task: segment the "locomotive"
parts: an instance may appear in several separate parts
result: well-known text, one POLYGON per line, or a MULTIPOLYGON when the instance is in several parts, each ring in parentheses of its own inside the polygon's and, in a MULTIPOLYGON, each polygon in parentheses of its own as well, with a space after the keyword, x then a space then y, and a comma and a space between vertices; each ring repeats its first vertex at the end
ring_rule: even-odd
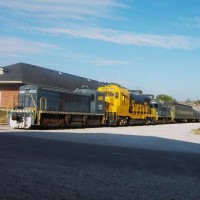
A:
POLYGON ((17 98, 13 98, 14 109, 10 111, 9 116, 10 126, 16 128, 27 128, 39 126, 42 127, 53 127, 86 126, 96 126, 101 124, 104 117, 105 103, 105 97, 104 93, 103 93, 85 88, 74 90, 76 91, 60 90, 36 86, 34 85, 26 85, 20 87, 19 94, 17 98))
POLYGON ((13 97, 13 108, 9 113, 9 122, 11 127, 16 128, 50 127, 61 127, 65 128, 70 127, 80 127, 103 126, 101 125, 110 126, 116 126, 140 124, 151 124, 164 123, 200 121, 200 111, 194 110, 191 106, 175 103, 171 103, 161 102, 153 99, 154 95, 138 93, 138 94, 119 85, 115 84, 109 84, 100 87, 96 90, 93 90, 86 88, 77 89, 73 91, 53 88, 43 87, 35 85, 25 85, 20 87, 18 96, 13 97))
POLYGON ((140 99, 144 100, 142 101, 138 101, 139 98, 136 98, 134 94, 133 94, 127 89, 116 84, 109 84, 111 85, 106 85, 98 88, 98 91, 105 93, 105 101, 106 105, 105 110, 105 115, 106 123, 108 126, 115 125, 130 125, 138 123, 151 123, 155 121, 157 117, 155 108, 151 108, 150 105, 150 101, 145 101, 140 95, 140 99))

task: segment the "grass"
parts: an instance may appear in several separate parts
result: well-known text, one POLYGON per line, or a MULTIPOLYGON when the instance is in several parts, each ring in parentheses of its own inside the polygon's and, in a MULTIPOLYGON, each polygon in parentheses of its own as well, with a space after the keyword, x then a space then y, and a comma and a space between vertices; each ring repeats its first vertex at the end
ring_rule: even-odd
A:
POLYGON ((192 130, 193 133, 199 135, 200 135, 200 128, 192 130))
POLYGON ((7 111, 1 110, 0 111, 0 124, 1 124, 7 123, 8 119, 7 121, 7 111))

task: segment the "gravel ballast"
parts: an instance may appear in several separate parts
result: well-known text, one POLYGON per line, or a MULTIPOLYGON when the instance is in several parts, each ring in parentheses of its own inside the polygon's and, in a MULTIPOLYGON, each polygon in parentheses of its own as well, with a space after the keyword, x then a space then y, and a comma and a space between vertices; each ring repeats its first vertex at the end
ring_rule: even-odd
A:
POLYGON ((55 140, 75 142, 104 145, 117 146, 122 147, 152 149, 159 150, 174 151, 183 152, 200 153, 200 135, 194 134, 192 130, 200 128, 200 123, 185 123, 183 124, 170 124, 166 125, 146 126, 119 127, 112 127, 76 129, 46 130, 28 130, 11 129, 7 126, 1 126, 0 131, 5 133, 19 135, 24 135, 32 137, 42 138, 55 140))

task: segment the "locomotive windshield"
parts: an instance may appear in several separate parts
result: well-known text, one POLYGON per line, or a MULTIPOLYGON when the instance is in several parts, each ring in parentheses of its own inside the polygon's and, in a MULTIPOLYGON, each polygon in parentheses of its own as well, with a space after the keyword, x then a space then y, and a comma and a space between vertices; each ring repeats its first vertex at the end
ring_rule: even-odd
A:
POLYGON ((155 108, 157 110, 159 106, 158 107, 158 103, 151 103, 151 108, 155 108))
POLYGON ((110 97, 114 97, 114 93, 112 92, 106 92, 106 96, 110 97))
POLYGON ((98 101, 101 102, 103 102, 104 98, 103 95, 99 95, 98 97, 98 101))

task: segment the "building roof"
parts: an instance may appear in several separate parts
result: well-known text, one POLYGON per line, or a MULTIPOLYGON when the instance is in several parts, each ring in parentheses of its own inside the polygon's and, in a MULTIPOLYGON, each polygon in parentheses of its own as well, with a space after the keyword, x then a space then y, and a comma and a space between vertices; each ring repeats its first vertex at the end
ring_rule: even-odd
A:
POLYGON ((11 83, 34 84, 42 86, 54 87, 56 88, 73 89, 80 88, 84 86, 86 86, 91 89, 96 89, 100 86, 104 85, 105 83, 94 80, 73 75, 41 67, 24 63, 19 63, 11 65, 4 67, 2 67, 3 73, 0 74, 0 84, 4 83, 11 83))

